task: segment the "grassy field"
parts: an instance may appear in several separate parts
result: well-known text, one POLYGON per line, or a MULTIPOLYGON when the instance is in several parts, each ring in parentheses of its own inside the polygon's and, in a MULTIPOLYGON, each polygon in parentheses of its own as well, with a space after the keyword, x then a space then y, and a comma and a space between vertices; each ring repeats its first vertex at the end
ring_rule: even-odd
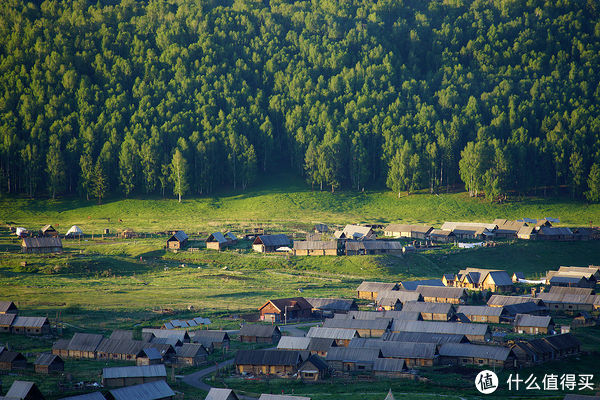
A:
POLYGON ((283 229, 308 229, 316 222, 339 224, 368 222, 373 223, 403 222, 432 224, 438 226, 445 221, 456 220, 491 222, 495 218, 517 219, 525 217, 534 218, 553 217, 560 218, 563 224, 589 226, 591 220, 596 225, 600 224, 600 205, 591 205, 563 198, 541 198, 531 197, 511 200, 502 204, 492 204, 482 199, 469 198, 467 192, 434 195, 415 194, 398 198, 396 194, 386 191, 344 192, 311 191, 303 182, 288 176, 274 176, 257 187, 243 194, 223 193, 209 197, 185 199, 180 205, 175 199, 139 198, 120 200, 108 200, 102 205, 74 198, 51 200, 34 200, 4 196, 0 197, 0 221, 37 229, 47 222, 64 231, 75 224, 81 227, 85 233, 99 234, 105 227, 115 231, 129 228, 146 232, 156 232, 175 228, 195 232, 230 228, 235 230, 241 227, 261 224, 283 229))

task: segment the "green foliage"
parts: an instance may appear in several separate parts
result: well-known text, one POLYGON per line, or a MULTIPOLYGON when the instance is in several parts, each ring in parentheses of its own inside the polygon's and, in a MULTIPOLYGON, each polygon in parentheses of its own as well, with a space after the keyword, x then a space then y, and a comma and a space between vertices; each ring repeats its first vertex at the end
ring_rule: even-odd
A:
POLYGON ((178 195, 178 200, 181 204, 181 197, 186 193, 188 189, 187 178, 187 163, 178 147, 174 152, 170 167, 170 175, 169 179, 173 184, 173 194, 178 195))
POLYGON ((592 202, 600 202, 600 164, 594 163, 591 168, 590 173, 588 179, 588 184, 589 190, 585 194, 587 199, 592 202))
POLYGON ((592 2, 485 2, 477 1, 391 2, 363 1, 306 3, 285 1, 220 3, 188 0, 167 0, 163 2, 101 1, 28 2, 24 0, 1 1, 0 53, 0 188, 3 193, 23 193, 35 197, 48 189, 53 196, 79 191, 83 197, 91 196, 92 166, 100 159, 106 174, 108 190, 126 195, 163 193, 170 188, 168 165, 181 139, 188 145, 180 150, 188 164, 189 195, 207 194, 224 187, 240 191, 274 170, 291 170, 313 185, 358 190, 381 187, 387 183, 395 192, 450 187, 463 179, 473 194, 484 194, 490 200, 504 199, 504 194, 570 187, 575 198, 588 189, 586 179, 600 151, 600 14, 592 2), (466 165, 478 163, 470 174, 460 168, 461 152, 465 151, 466 165), (469 142, 479 143, 484 153, 467 148, 469 142))

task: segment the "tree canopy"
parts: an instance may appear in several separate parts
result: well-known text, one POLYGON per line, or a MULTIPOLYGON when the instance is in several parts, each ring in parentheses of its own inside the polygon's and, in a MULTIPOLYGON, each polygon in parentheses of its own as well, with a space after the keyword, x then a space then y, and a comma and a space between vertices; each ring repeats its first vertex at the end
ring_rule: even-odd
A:
POLYGON ((56 196, 71 193, 100 199, 110 192, 128 196, 138 193, 207 194, 224 185, 242 191, 258 177, 282 169, 301 175, 314 187, 357 189, 387 185, 395 191, 439 188, 464 182, 470 193, 483 193, 492 200, 509 192, 525 193, 540 189, 568 187, 573 196, 597 201, 597 165, 600 155, 600 11, 595 1, 533 0, 441 0, 419 1, 331 0, 291 1, 131 0, 50 0, 42 1, 7 0, 0 2, 0 188, 1 192, 56 196), (173 156, 177 151, 185 168, 185 185, 174 191, 173 156))

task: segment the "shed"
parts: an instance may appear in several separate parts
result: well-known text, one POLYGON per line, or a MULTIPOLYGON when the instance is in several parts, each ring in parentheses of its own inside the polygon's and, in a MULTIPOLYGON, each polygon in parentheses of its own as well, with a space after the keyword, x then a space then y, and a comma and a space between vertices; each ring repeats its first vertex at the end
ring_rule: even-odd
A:
POLYGON ((41 232, 42 236, 47 237, 58 237, 59 235, 58 231, 51 225, 44 225, 46 226, 42 227, 41 232))
POLYGON ((30 254, 51 253, 63 253, 62 240, 58 237, 39 237, 31 238, 25 237, 27 238, 23 238, 21 249, 22 253, 30 254))
POLYGON ((303 362, 298 369, 299 378, 305 382, 314 382, 322 380, 326 378, 329 374, 329 367, 327 363, 320 357, 316 355, 311 355, 308 359, 303 362))
POLYGON ((75 358, 96 358, 96 350, 98 346, 104 338, 102 335, 97 334, 79 333, 75 333, 71 340, 69 342, 67 346, 67 351, 68 357, 75 358))
POLYGON ((0 332, 5 333, 10 333, 12 324, 16 317, 16 314, 0 314, 0 332))
POLYGON ((395 291, 399 289, 398 283, 371 282, 364 281, 357 287, 357 297, 360 299, 376 300, 380 292, 395 291))
POLYGON ((306 337, 282 336, 277 346, 277 349, 286 350, 291 350, 304 351, 308 350, 312 338, 306 337))
POLYGON ((355 301, 352 299, 324 298, 305 298, 307 302, 311 305, 312 309, 313 316, 323 317, 326 316, 331 316, 335 313, 348 313, 349 311, 358 310, 358 307, 355 301))
POLYGON ((270 375, 275 375, 288 378, 297 373, 299 365, 304 361, 299 351, 285 350, 239 350, 236 354, 234 362, 236 369, 239 374, 270 375))
POLYGON ((334 347, 328 353, 326 359, 327 363, 337 372, 341 373, 360 372, 368 372, 373 370, 375 360, 382 357, 380 349, 367 348, 334 347))
POLYGON ((376 301, 378 306, 386 310, 398 310, 402 309, 403 305, 408 302, 419 302, 423 301, 423 297, 420 293, 412 291, 400 290, 393 290, 391 291, 379 292, 376 301))
POLYGON ((177 364, 181 365, 192 366, 197 366, 207 359, 208 353, 202 344, 192 343, 186 343, 182 346, 177 348, 176 351, 177 352, 176 359, 177 364))
POLYGON ((457 308, 457 313, 461 313, 467 317, 471 322, 500 323, 502 318, 506 313, 503 307, 476 306, 470 305, 462 305, 457 308))
POLYGON ((145 365, 155 365, 160 364, 164 361, 162 356, 158 349, 150 347, 146 347, 140 350, 136 356, 136 365, 140 366, 145 365))
POLYGON ((390 332, 385 336, 384 340, 389 341, 424 343, 433 343, 437 344, 450 343, 467 343, 469 342, 465 335, 461 334, 444 334, 434 333, 412 332, 390 332))
POLYGON ((160 364, 156 365, 103 368, 102 385, 109 387, 120 387, 158 381, 166 381, 167 374, 164 364, 160 364))
POLYGON ((50 325, 46 317, 34 317, 16 316, 12 323, 11 327, 11 331, 16 334, 37 335, 48 334, 50 331, 50 325))
POLYGON ((403 254, 403 247, 402 243, 395 241, 373 240, 350 240, 345 242, 345 255, 367 255, 390 254, 403 254))
POLYGON ((384 318, 380 318, 373 320, 345 319, 326 319, 323 325, 324 328, 345 329, 347 330, 356 331, 360 337, 381 337, 386 332, 390 325, 392 320, 384 318))
POLYGON ((456 240, 456 236, 453 232, 449 230, 438 229, 434 229, 429 233, 429 238, 434 242, 445 243, 449 243, 455 240, 456 240))
POLYGON ((42 353, 38 355, 35 361, 34 368, 36 373, 51 374, 49 373, 64 371, 64 362, 60 356, 49 353, 42 353))
POLYGON ((103 339, 96 349, 96 357, 99 359, 126 360, 136 360, 138 353, 148 344, 144 342, 126 339, 103 339))
POLYGON ((172 399, 175 397, 175 393, 164 380, 157 381, 110 390, 107 396, 107 400, 163 400, 172 399))
POLYGON ((304 256, 327 255, 336 256, 338 253, 338 242, 334 240, 325 241, 321 240, 308 240, 304 241, 293 241, 293 255, 298 256, 304 256))
POLYGON ((228 240, 223 233, 219 232, 213 232, 206 240, 206 247, 209 249, 217 250, 219 251, 225 248, 231 244, 231 241, 228 240))
POLYGON ((389 224, 384 230, 384 235, 398 238, 401 237, 417 239, 423 240, 428 238, 430 232, 433 230, 432 226, 413 225, 407 224, 389 224))
POLYGON ((311 327, 307 333, 307 337, 314 338, 319 338, 334 339, 337 346, 345 347, 349 345, 350 340, 356 337, 360 337, 356 330, 335 328, 315 327, 311 327))
POLYGON ((436 321, 448 321, 451 319, 455 312, 454 306, 449 303, 420 302, 419 302, 410 301, 404 304, 403 311, 410 312, 419 312, 423 320, 436 321))
POLYGON ((20 369, 27 369, 27 359, 20 353, 15 351, 5 350, 0 354, 0 370, 10 371, 20 369))
POLYGON ((210 352, 214 348, 218 348, 229 349, 230 345, 230 338, 227 332, 215 330, 199 330, 194 332, 193 341, 194 342, 203 344, 206 349, 210 352))
POLYGON ((186 246, 188 242, 188 238, 187 234, 183 231, 179 230, 174 233, 169 239, 167 239, 166 245, 167 249, 180 249, 186 246))
POLYGON ((376 238, 372 228, 370 227, 358 225, 346 225, 342 231, 338 232, 334 235, 337 239, 365 240, 372 240, 376 238))
POLYGON ((264 253, 274 252, 278 249, 282 247, 289 247, 291 244, 289 238, 284 234, 278 234, 274 235, 261 235, 256 237, 253 242, 252 246, 254 251, 264 253))
POLYGON ((170 339, 178 341, 182 343, 190 343, 190 336, 186 330, 170 330, 150 328, 142 328, 142 334, 146 333, 150 333, 154 334, 155 338, 159 338, 170 339))
POLYGON ((398 378, 406 376, 406 362, 402 359, 379 358, 374 361, 373 371, 374 375, 378 377, 393 378, 398 378))
POLYGON ((241 342, 252 343, 266 343, 277 344, 282 335, 278 327, 271 325, 245 324, 240 330, 239 338, 241 342))

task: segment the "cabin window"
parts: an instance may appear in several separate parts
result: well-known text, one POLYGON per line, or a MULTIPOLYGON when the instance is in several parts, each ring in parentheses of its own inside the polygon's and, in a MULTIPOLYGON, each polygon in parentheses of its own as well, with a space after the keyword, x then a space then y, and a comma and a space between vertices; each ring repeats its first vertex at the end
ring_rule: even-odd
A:
POLYGON ((467 358, 463 358, 462 361, 464 363, 468 363, 469 360, 467 358))
POLYGON ((316 375, 313 373, 305 373, 305 375, 304 373, 305 377, 310 378, 312 378, 316 375))
POLYGON ((483 364, 485 362, 482 360, 478 360, 479 365, 480 364, 483 364))
POLYGON ((365 366, 364 365, 360 365, 356 367, 358 368, 356 369, 361 370, 365 370, 365 366))

